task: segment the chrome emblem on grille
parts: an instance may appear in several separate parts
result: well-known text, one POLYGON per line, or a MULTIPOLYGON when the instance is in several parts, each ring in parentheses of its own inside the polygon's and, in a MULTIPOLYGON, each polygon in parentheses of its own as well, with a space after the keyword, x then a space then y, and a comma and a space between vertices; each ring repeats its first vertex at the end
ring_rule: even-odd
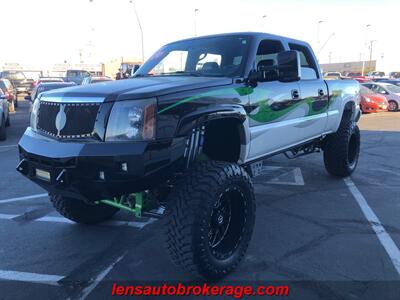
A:
POLYGON ((64 110, 65 108, 65 104, 60 104, 60 109, 56 117, 55 124, 57 131, 57 136, 60 136, 60 131, 65 127, 66 121, 66 114, 64 110))

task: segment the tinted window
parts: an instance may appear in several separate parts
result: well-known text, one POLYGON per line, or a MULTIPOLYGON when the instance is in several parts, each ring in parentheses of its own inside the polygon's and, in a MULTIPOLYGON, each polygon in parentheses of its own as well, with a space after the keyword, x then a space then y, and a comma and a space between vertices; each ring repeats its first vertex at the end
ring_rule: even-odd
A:
POLYGON ((250 37, 239 35, 233 35, 229 36, 224 36, 193 39, 169 44, 163 47, 154 54, 135 74, 135 76, 142 76, 151 75, 155 76, 180 75, 185 75, 185 72, 200 76, 241 76, 243 72, 245 61, 245 56, 248 52, 250 37))
POLYGON ((318 69, 314 59, 308 47, 301 45, 292 43, 288 43, 291 50, 295 50, 299 52, 300 55, 301 67, 306 68, 312 68, 315 72, 316 76, 318 76, 318 69))
POLYGON ((259 64, 268 65, 273 65, 277 63, 276 60, 277 54, 283 51, 284 51, 283 45, 279 41, 269 40, 264 40, 260 42, 257 52, 256 59, 256 65, 258 70, 259 64))

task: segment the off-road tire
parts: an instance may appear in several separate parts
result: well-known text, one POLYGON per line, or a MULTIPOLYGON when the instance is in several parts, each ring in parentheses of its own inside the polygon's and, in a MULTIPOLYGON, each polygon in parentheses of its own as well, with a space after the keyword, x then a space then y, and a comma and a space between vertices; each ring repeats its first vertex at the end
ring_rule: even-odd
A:
POLYGON ((325 138, 323 143, 325 169, 332 175, 339 177, 346 177, 352 174, 352 173, 356 168, 358 162, 360 147, 360 132, 358 126, 352 119, 345 116, 341 123, 337 132, 329 135, 325 138))
POLYGON ((0 126, 0 141, 2 141, 6 140, 7 136, 6 129, 6 124, 5 117, 3 114, 2 120, 0 126))
POLYGON ((396 101, 391 100, 390 102, 389 100, 389 106, 388 111, 393 112, 395 112, 399 110, 398 103, 397 105, 396 101), (395 107, 391 109, 390 110, 391 105, 392 104, 393 106, 391 107, 395 107))
POLYGON ((93 224, 102 222, 108 220, 120 209, 102 204, 91 205, 86 203, 81 200, 65 197, 58 195, 50 195, 50 199, 53 205, 57 211, 64 217, 77 223, 89 224, 93 224))
POLYGON ((235 269, 244 256, 250 242, 254 226, 256 209, 254 192, 251 180, 246 171, 237 164, 217 161, 205 161, 196 163, 174 187, 168 198, 166 222, 166 242, 167 250, 173 262, 192 274, 197 278, 209 280, 216 280, 223 277, 235 269), (215 227, 215 210, 221 205, 222 201, 230 203, 229 210, 231 214, 220 244, 214 247, 209 243, 215 243, 216 233, 213 239, 210 234, 215 227))

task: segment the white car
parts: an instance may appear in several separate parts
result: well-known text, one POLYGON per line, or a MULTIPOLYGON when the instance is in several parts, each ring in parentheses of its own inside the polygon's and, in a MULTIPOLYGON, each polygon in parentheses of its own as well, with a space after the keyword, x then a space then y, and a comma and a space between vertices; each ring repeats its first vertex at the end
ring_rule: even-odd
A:
POLYGON ((373 83, 368 83, 362 84, 366 87, 372 90, 377 93, 385 96, 388 101, 389 105, 388 109, 393 112, 398 111, 400 106, 400 88, 399 86, 387 83, 379 82, 380 83, 377 82, 373 83))

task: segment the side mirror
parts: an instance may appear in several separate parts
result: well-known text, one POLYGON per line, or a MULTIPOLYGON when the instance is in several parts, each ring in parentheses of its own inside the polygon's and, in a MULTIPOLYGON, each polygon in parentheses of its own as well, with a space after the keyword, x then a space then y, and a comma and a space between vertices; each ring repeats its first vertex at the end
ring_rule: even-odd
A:
POLYGON ((277 55, 277 58, 278 80, 282 82, 288 82, 299 81, 301 77, 301 69, 300 56, 298 52, 294 50, 289 51, 285 51, 281 52, 277 55))
POLYGON ((28 101, 32 101, 32 99, 30 95, 27 96, 26 97, 25 95, 24 100, 28 101))

